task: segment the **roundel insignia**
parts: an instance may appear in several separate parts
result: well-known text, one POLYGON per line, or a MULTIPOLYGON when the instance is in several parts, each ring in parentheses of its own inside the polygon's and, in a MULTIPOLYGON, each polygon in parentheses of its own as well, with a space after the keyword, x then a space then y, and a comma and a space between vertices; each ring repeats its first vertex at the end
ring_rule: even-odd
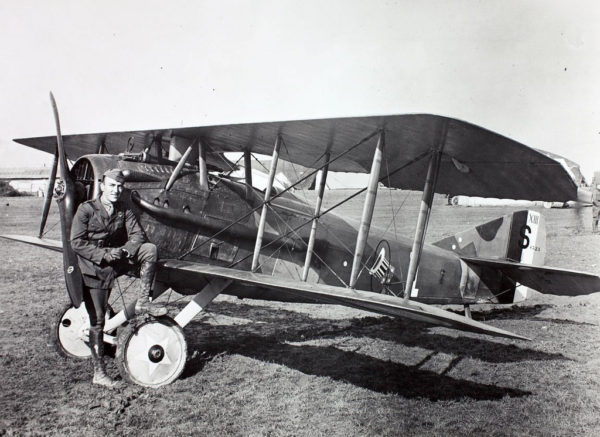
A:
POLYGON ((67 273, 70 274, 72 274, 74 270, 74 267, 73 266, 69 266, 67 269, 67 273))

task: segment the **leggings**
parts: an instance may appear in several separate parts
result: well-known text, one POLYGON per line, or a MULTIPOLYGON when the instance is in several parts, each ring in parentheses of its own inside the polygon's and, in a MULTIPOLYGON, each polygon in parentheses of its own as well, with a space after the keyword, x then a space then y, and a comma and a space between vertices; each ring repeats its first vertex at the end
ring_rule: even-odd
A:
POLYGON ((105 316, 110 290, 97 288, 84 287, 83 292, 83 300, 90 319, 90 328, 93 329, 102 331, 105 323, 105 316))

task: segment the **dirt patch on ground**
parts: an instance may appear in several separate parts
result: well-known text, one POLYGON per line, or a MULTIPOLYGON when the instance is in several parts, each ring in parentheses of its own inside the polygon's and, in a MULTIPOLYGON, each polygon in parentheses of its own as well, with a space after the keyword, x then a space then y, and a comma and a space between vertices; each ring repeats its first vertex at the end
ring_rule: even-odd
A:
MULTIPOLYGON (((55 352, 47 334, 57 312, 66 303, 60 254, 0 239, 0 435, 310 435, 598 435, 600 431, 600 358, 599 337, 600 295, 571 298, 536 295, 533 300, 511 307, 475 307, 474 318, 534 339, 530 342, 505 340, 435 328, 335 306, 317 305, 295 305, 219 297, 207 314, 194 320, 185 330, 190 358, 181 378, 171 385, 155 390, 131 386, 113 392, 92 386, 90 362, 63 359, 55 352)), ((570 210, 543 210, 548 228, 548 265, 600 273, 600 236, 589 235, 589 218, 570 210)), ((445 207, 441 201, 430 223, 432 240, 507 213, 507 209, 445 207)), ((36 234, 42 200, 34 198, 4 199, 0 203, 0 234, 36 234)), ((395 217, 400 233, 410 235, 415 210, 405 199, 407 215, 395 217)), ((360 214, 360 198, 356 205, 346 205, 346 214, 360 214)), ((174 312, 185 304, 184 300, 170 304, 174 312)), ((110 361, 108 370, 116 376, 116 366, 110 361)), ((58 221, 55 214, 49 219, 49 227, 58 221)), ((56 227, 48 235, 58 238, 56 227)), ((404 199, 396 193, 397 206, 404 199)))

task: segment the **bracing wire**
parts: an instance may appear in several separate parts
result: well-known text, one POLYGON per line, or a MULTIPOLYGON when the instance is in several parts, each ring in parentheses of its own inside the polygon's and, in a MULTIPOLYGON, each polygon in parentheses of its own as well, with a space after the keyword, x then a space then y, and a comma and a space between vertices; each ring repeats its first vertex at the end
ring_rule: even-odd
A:
MULTIPOLYGON (((269 202, 283 195, 302 182, 316 173, 327 165, 341 158, 379 133, 378 129, 352 146, 312 171, 308 173, 298 181, 281 191, 274 193, 269 202)), ((186 251, 177 258, 181 259, 208 243, 219 235, 248 217, 252 214, 260 209, 262 209, 263 203, 250 210, 247 213, 219 231, 197 246, 186 251)), ((405 165, 409 165, 419 159, 422 155, 410 161, 405 165)))

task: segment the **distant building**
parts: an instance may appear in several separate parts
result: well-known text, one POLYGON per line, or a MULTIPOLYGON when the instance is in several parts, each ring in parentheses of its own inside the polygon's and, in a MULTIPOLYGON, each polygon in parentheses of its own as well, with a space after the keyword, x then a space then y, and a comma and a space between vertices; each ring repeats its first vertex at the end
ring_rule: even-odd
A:
POLYGON ((42 197, 45 195, 47 188, 51 170, 50 166, 40 168, 0 168, 0 180, 6 181, 16 190, 20 192, 33 194, 42 197))

